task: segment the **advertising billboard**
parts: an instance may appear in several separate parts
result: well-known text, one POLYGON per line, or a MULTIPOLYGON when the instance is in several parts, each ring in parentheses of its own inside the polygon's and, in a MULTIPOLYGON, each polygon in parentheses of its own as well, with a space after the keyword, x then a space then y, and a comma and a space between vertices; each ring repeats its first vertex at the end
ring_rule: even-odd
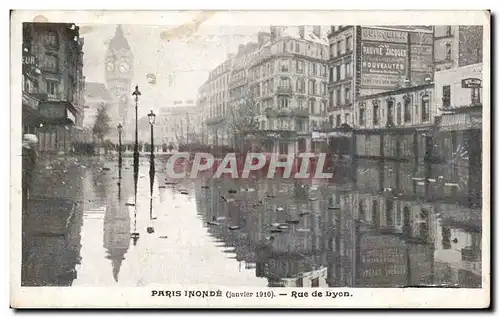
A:
POLYGON ((367 27, 363 27, 361 31, 361 41, 375 41, 389 43, 408 43, 408 32, 402 31, 388 30, 372 28, 367 27))
POLYGON ((372 88, 391 89, 397 86, 406 77, 408 65, 408 45, 396 43, 384 43, 368 41, 361 42, 361 85, 365 88, 372 88))

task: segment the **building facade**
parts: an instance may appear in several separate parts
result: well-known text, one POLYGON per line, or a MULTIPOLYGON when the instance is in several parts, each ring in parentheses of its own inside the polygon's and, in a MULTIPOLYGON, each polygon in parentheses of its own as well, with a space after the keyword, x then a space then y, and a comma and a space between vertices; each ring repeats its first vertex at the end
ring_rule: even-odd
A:
POLYGON ((231 72, 232 56, 229 56, 227 60, 225 61, 212 71, 210 72, 208 80, 203 86, 203 99, 205 99, 204 106, 206 109, 203 113, 205 114, 204 121, 206 123, 208 140, 209 144, 222 146, 221 145, 229 146, 229 138, 227 121, 225 119, 227 114, 229 97, 229 81, 231 72))
MULTIPOLYGON (((437 124, 438 132, 435 141, 439 148, 442 162, 441 174, 449 186, 447 191, 458 198, 466 200, 466 204, 470 206, 481 206, 482 198, 482 110, 484 101, 483 88, 484 75, 482 59, 483 47, 482 26, 445 26, 444 37, 436 37, 435 41, 436 53, 444 48, 446 63, 440 63, 436 65, 435 81, 435 91, 438 114, 437 124)), ((440 29, 436 27, 436 33, 440 29)))
POLYGON ((202 118, 195 100, 185 100, 183 101, 174 101, 170 107, 162 107, 160 108, 155 121, 155 142, 163 144, 173 144, 177 146, 185 144, 196 143, 201 143, 203 131, 202 122, 202 118))
MULTIPOLYGON (((23 23, 23 48, 25 63, 23 74, 23 89, 26 95, 37 96, 38 102, 36 116, 32 116, 28 124, 23 123, 23 127, 32 127, 24 129, 38 134, 40 148, 41 152, 68 153, 73 147, 73 143, 83 141, 85 134, 83 129, 84 109, 84 88, 85 82, 83 74, 83 49, 84 41, 79 36, 79 27, 71 23, 23 23), (34 70, 36 77, 25 75, 34 70), (37 64, 33 70, 32 62, 37 64)), ((23 100, 30 101, 32 111, 36 103, 32 98, 23 98, 23 100)))
POLYGON ((239 52, 212 72, 207 83, 200 90, 199 104, 205 109, 205 122, 215 131, 221 132, 210 138, 209 142, 215 144, 232 145, 234 138, 234 126, 238 126, 234 113, 241 113, 242 104, 251 104, 252 111, 249 115, 256 124, 240 135, 252 134, 265 151, 284 154, 291 152, 311 150, 311 127, 321 128, 324 121, 328 102, 327 87, 327 43, 326 36, 319 26, 280 27, 272 26, 269 32, 259 32, 257 43, 249 43, 240 47, 239 52))

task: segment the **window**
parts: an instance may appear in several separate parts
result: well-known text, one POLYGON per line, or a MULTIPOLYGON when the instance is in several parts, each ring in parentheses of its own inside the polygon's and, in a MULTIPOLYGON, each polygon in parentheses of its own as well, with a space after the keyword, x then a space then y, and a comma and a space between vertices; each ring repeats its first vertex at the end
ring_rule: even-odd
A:
POLYGON ((283 42, 283 52, 286 52, 286 42, 283 42))
POLYGON ((321 95, 324 96, 327 94, 327 84, 326 82, 322 82, 322 90, 321 95))
POLYGON ((311 114, 315 114, 316 112, 316 101, 314 99, 310 99, 309 102, 309 109, 311 114))
POLYGON ((421 114, 422 122, 425 122, 429 120, 429 97, 428 95, 424 95, 422 98, 422 112, 421 114))
POLYGON ((346 77, 352 77, 352 62, 346 62, 345 67, 346 77))
POLYGON ((341 40, 337 42, 337 55, 339 55, 340 57, 341 53, 341 46, 343 45, 343 41, 341 40))
POLYGON ((326 115, 327 102, 324 99, 321 103, 322 107, 321 106, 321 111, 322 115, 326 115))
POLYGON ((387 120, 387 125, 394 125, 394 113, 393 115, 394 107, 394 101, 392 100, 388 100, 387 103, 387 115, 386 122, 387 120))
POLYGON ((303 109, 303 99, 298 99, 297 104, 298 102, 298 107, 299 109, 303 109))
POLYGON ((58 83, 54 81, 46 81, 46 92, 47 94, 52 96, 56 96, 58 92, 58 83))
POLYGON ((373 125, 375 126, 379 124, 379 106, 378 104, 374 104, 373 107, 373 125))
POLYGON ((288 152, 288 143, 281 140, 279 142, 279 153, 282 154, 287 154, 288 152))
POLYGON ((472 105, 479 105, 481 104, 480 93, 480 88, 478 87, 476 88, 472 88, 471 91, 471 101, 472 105))
POLYGON ((44 68, 50 70, 57 70, 58 68, 58 60, 56 56, 52 55, 46 55, 44 61, 44 68))
POLYGON ((396 122, 398 126, 401 125, 401 103, 399 102, 397 103, 396 118, 396 122))
POLYGON ((338 44, 334 43, 330 45, 331 49, 330 55, 334 57, 336 57, 338 55, 337 52, 337 45, 338 44))
POLYGON ((42 36, 44 44, 46 45, 53 46, 57 46, 57 35, 55 32, 49 31, 43 34, 45 35, 42 36))
POLYGON ((348 36, 346 39, 346 52, 350 52, 352 49, 352 36, 348 36))
POLYGON ((365 105, 363 104, 361 104, 359 108, 359 124, 360 126, 364 126, 365 124, 365 105))
POLYGON ((289 61, 287 60, 283 60, 281 63, 281 72, 288 72, 289 70, 289 61))
POLYGON ((450 61, 451 59, 451 45, 450 43, 446 43, 445 48, 445 59, 446 61, 450 61))
POLYGON ((305 126, 303 120, 299 119, 297 119, 296 122, 296 130, 299 132, 304 132, 305 130, 305 126))
POLYGON ((443 107, 450 107, 451 103, 451 87, 450 85, 446 85, 442 87, 442 96, 443 107))
POLYGON ((333 107, 334 98, 333 94, 333 90, 329 92, 329 111, 332 111, 333 107))
POLYGON ((335 90, 336 96, 336 106, 340 106, 341 104, 341 89, 340 87, 335 90))
POLYGON ((350 87, 345 87, 345 104, 349 104, 351 100, 351 92, 350 87))
POLYGON ((405 97, 407 98, 404 98, 404 122, 407 123, 411 121, 411 109, 410 107, 411 101, 409 97, 405 97))
POLYGON ((295 45, 295 51, 296 53, 300 53, 300 47, 298 42, 296 42, 295 45))
POLYGON ((297 71, 298 73, 302 73, 304 72, 303 67, 304 69, 304 62, 299 60, 297 60, 296 63, 297 71))
POLYGON ((359 199, 359 220, 364 221, 366 221, 365 208, 365 199, 359 199))
POLYGON ((341 75, 341 67, 342 66, 338 65, 334 68, 336 68, 336 80, 337 82, 340 81, 341 75))
POLYGON ((287 89, 290 87, 290 83, 289 78, 283 77, 281 78, 280 79, 280 88, 287 89))
POLYGON ((333 83, 333 67, 330 67, 329 70, 329 83, 333 83))
POLYGON ((279 107, 280 109, 287 108, 288 108, 289 102, 290 101, 286 98, 280 98, 279 101, 279 107))
POLYGON ((339 114, 337 115, 336 116, 336 127, 340 127, 341 123, 341 115, 339 114))
POLYGON ((317 92, 316 87, 316 81, 314 80, 309 80, 309 95, 316 95, 317 92))
POLYGON ((322 67, 322 72, 321 76, 326 78, 327 76, 327 67, 328 66, 324 65, 322 67))
POLYGON ((332 127, 333 127, 334 122, 334 118, 333 115, 330 115, 329 118, 329 126, 332 127))
POLYGON ((348 113, 347 112, 344 116, 344 122, 345 124, 349 124, 350 118, 350 114, 348 113))
POLYGON ((304 93, 305 90, 305 86, 304 79, 297 79, 296 85, 297 85, 296 89, 298 93, 304 93))

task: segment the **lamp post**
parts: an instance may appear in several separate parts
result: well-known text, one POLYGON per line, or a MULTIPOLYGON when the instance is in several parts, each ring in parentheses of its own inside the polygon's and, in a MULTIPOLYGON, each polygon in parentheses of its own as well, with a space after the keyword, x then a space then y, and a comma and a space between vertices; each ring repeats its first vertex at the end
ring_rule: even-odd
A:
POLYGON ((138 84, 137 86, 136 84, 134 92, 131 94, 134 96, 135 102, 135 135, 134 152, 133 156, 134 174, 134 184, 135 196, 137 196, 137 182, 138 178, 139 162, 138 138, 138 104, 139 96, 141 96, 141 93, 138 88, 138 84))
POLYGON ((121 139, 123 128, 122 124, 120 123, 117 127, 119 140, 118 159, 119 177, 120 181, 121 179, 122 159, 122 139, 121 139))
MULTIPOLYGON (((423 136, 424 140, 425 154, 424 160, 425 164, 425 175, 424 190, 425 198, 427 199, 429 195, 429 179, 431 178, 432 170, 431 160, 432 160, 433 136, 428 133, 424 133, 423 136)), ((425 87, 425 92, 424 94, 425 102, 422 103, 422 109, 421 111, 426 113, 427 117, 425 119, 429 120, 431 115, 430 111, 431 107, 431 99, 428 92, 427 87, 425 87)), ((424 80, 426 84, 431 84, 432 80, 430 76, 426 76, 424 80)))
POLYGON ((155 121, 156 116, 153 111, 152 109, 148 115, 149 119, 151 136, 150 163, 150 189, 151 195, 152 197, 154 178, 155 172, 154 151, 154 129, 153 129, 155 121))
MULTIPOLYGON (((153 127, 155 122, 155 118, 156 116, 153 111, 152 109, 149 114, 148 114, 150 126, 151 135, 150 154, 150 172, 149 170, 150 178, 150 221, 151 223, 153 219, 152 210, 153 190, 155 170, 154 153, 154 134, 153 127)), ((147 228, 147 232, 150 234, 154 233, 154 228, 152 224, 149 224, 151 225, 147 228)))

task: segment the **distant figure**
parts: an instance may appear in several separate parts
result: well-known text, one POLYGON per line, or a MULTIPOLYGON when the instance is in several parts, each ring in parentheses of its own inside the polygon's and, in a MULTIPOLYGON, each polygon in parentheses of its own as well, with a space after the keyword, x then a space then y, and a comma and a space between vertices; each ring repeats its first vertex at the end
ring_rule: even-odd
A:
POLYGON ((32 183, 34 171, 36 167, 38 160, 38 155, 37 151, 38 139, 36 135, 30 134, 26 134, 23 136, 22 149, 22 177, 23 201, 29 199, 32 183))

